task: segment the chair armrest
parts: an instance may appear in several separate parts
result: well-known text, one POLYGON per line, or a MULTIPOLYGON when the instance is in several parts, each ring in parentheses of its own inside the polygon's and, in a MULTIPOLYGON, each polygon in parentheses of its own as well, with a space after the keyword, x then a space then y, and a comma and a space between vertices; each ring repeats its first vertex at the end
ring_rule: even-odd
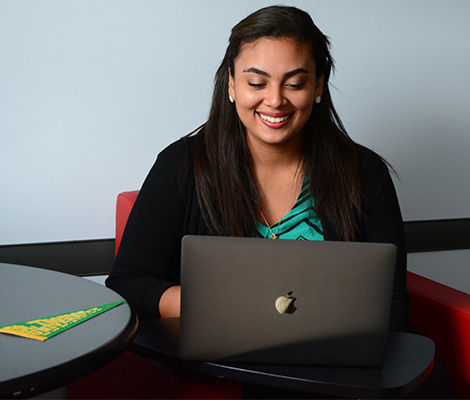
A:
POLYGON ((462 398, 470 398, 470 295, 408 271, 408 290, 410 294, 410 315, 411 323, 418 332, 430 338, 435 342, 437 354, 450 371, 458 388, 462 398))

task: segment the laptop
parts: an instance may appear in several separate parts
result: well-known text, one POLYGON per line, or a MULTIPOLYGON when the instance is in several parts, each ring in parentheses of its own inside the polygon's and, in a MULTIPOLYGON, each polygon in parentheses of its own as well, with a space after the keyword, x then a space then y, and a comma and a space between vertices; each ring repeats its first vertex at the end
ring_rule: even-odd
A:
POLYGON ((273 240, 268 239, 201 236, 188 235, 182 241, 181 280, 182 291, 179 345, 180 357, 186 360, 348 366, 373 367, 381 366, 384 360, 387 341, 396 256, 396 248, 393 244, 319 241, 273 240))

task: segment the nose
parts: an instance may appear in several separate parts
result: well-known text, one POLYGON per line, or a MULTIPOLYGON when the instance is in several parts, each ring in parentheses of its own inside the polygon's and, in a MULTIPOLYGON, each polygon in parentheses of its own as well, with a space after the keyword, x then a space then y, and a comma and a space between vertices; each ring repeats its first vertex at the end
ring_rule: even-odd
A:
POLYGON ((285 99, 282 86, 273 85, 269 85, 266 91, 265 102, 265 104, 274 109, 277 109, 284 104, 285 100, 285 99))

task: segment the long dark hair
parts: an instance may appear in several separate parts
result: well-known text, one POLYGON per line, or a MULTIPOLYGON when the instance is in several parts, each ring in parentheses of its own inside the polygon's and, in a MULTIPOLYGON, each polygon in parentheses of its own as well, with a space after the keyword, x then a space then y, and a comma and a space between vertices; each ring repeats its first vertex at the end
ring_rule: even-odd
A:
POLYGON ((294 7, 282 6, 273 6, 258 10, 237 24, 232 30, 225 56, 216 74, 212 103, 208 119, 198 133, 192 162, 199 201, 205 221, 214 234, 252 237, 256 231, 256 220, 260 205, 259 195, 251 166, 251 158, 247 147, 244 128, 228 95, 229 70, 234 72, 234 63, 244 44, 252 42, 263 37, 289 37, 309 45, 315 61, 317 78, 324 75, 324 88, 321 102, 313 106, 310 118, 303 130, 303 164, 309 180, 310 196, 314 198, 315 210, 322 223, 333 227, 343 240, 355 240, 358 229, 357 221, 362 209, 362 194, 360 165, 358 153, 359 146, 350 139, 332 103, 328 82, 331 73, 334 69, 334 63, 329 51, 330 45, 329 39, 316 27, 308 13, 294 7))

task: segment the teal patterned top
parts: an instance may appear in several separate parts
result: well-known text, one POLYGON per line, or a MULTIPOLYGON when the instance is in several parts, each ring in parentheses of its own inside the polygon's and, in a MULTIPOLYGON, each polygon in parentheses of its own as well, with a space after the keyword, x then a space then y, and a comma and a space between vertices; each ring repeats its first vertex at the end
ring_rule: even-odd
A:
POLYGON ((272 225, 270 229, 261 223, 257 222, 257 237, 264 238, 271 238, 272 232, 280 239, 303 240, 324 240, 324 235, 321 223, 314 210, 314 200, 308 198, 308 183, 306 182, 303 186, 295 205, 281 221, 272 225))

